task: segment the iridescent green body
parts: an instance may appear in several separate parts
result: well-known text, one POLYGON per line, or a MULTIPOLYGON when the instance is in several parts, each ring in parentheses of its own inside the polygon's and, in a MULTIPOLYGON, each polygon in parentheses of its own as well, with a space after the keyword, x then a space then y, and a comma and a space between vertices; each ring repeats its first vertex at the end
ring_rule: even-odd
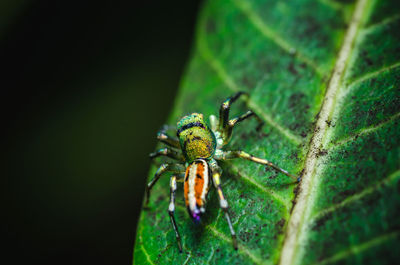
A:
POLYGON ((199 158, 208 159, 212 158, 215 152, 216 148, 216 139, 214 134, 208 126, 204 121, 203 114, 193 113, 189 115, 184 117, 178 122, 177 127, 177 136, 178 136, 180 145, 187 162, 190 163, 199 158))

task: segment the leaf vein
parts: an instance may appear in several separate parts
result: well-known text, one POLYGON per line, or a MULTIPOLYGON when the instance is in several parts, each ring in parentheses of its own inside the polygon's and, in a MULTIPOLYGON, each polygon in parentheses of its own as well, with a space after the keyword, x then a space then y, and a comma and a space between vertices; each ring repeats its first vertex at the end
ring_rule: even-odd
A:
POLYGON ((319 76, 323 76, 323 72, 319 68, 316 62, 309 58, 303 54, 297 49, 286 41, 267 25, 261 19, 250 6, 247 1, 237 0, 232 0, 236 7, 242 11, 248 18, 249 20, 254 26, 263 36, 272 41, 279 47, 290 55, 294 56, 312 68, 319 76))
MULTIPOLYGON (((256 264, 266 264, 261 258, 256 256, 246 247, 242 245, 239 245, 238 251, 247 256, 256 264)), ((212 226, 207 226, 208 230, 209 230, 217 237, 225 241, 230 243, 231 242, 231 238, 226 237, 226 236, 214 227, 212 226)))
POLYGON ((148 253, 144 246, 142 236, 142 230, 141 228, 139 237, 140 243, 140 247, 145 256, 147 261, 148 261, 149 264, 155 265, 152 261, 149 254, 148 253))
POLYGON ((332 76, 329 82, 324 99, 315 128, 314 134, 311 140, 308 152, 306 157, 304 171, 300 185, 300 190, 297 198, 297 202, 293 209, 286 231, 286 236, 280 258, 280 264, 292 264, 298 261, 297 252, 302 244, 298 241, 304 240, 305 234, 307 227, 305 219, 310 217, 310 212, 314 202, 316 194, 312 191, 317 188, 321 180, 321 176, 316 176, 316 167, 318 158, 318 154, 328 130, 328 125, 325 121, 329 120, 335 108, 336 98, 341 86, 341 82, 345 72, 358 32, 361 26, 361 22, 366 10, 368 0, 358 0, 356 4, 350 24, 346 34, 336 62, 333 71, 332 76))
POLYGON ((355 85, 365 81, 373 78, 384 72, 389 71, 396 68, 400 66, 400 62, 396 62, 390 65, 369 73, 365 74, 362 76, 354 80, 350 83, 347 85, 347 89, 342 95, 342 97, 346 96, 355 85))
POLYGON ((191 258, 191 252, 189 252, 187 257, 183 264, 183 265, 188 264, 188 263, 191 258))
POLYGON ((400 170, 396 171, 374 185, 365 189, 362 191, 356 194, 349 196, 341 202, 337 204, 330 207, 324 209, 317 213, 313 216, 311 221, 310 224, 314 222, 318 219, 328 214, 346 206, 365 197, 366 196, 374 192, 381 187, 400 177, 400 170))
POLYGON ((289 211, 289 205, 284 198, 283 198, 279 195, 273 192, 272 190, 265 187, 259 183, 255 181, 248 176, 244 174, 239 171, 238 167, 232 164, 231 167, 237 175, 247 183, 255 187, 261 191, 262 193, 270 195, 272 197, 278 202, 285 207, 286 211, 289 211))
POLYGON ((355 255, 362 252, 367 250, 373 247, 378 246, 393 238, 394 238, 400 234, 400 231, 396 231, 389 233, 379 236, 368 241, 355 246, 351 246, 349 249, 341 251, 334 255, 320 262, 316 263, 316 265, 320 265, 329 263, 333 263, 343 259, 350 256, 355 255))
POLYGON ((400 115, 400 112, 392 116, 388 119, 376 125, 371 126, 366 128, 361 129, 353 135, 336 142, 329 148, 331 149, 335 149, 363 135, 368 134, 374 132, 379 129, 392 122, 397 119, 400 115))
POLYGON ((370 25, 367 27, 363 29, 364 33, 370 33, 371 31, 376 29, 387 25, 393 22, 394 22, 400 18, 400 14, 397 14, 390 17, 386 18, 381 21, 374 24, 370 25))

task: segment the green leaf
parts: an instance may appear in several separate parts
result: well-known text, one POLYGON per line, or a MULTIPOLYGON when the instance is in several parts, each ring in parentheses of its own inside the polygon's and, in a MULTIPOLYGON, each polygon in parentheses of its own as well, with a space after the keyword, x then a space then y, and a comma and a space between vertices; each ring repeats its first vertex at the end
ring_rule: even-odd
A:
MULTIPOLYGON (((199 18, 195 47, 169 122, 173 124, 183 115, 193 112, 201 112, 207 115, 218 113, 219 104, 228 96, 239 90, 247 91, 252 95, 248 104, 265 122, 262 133, 256 133, 256 121, 246 121, 235 128, 233 138, 227 149, 241 149, 274 162, 291 172, 303 176, 300 185, 293 185, 288 177, 250 162, 237 160, 223 164, 222 187, 230 204, 230 210, 239 241, 239 250, 234 252, 226 220, 219 207, 215 192, 211 191, 203 225, 195 226, 185 211, 181 185, 178 195, 176 216, 184 247, 184 253, 179 253, 173 230, 168 217, 169 190, 168 177, 163 177, 153 190, 149 210, 142 211, 138 227, 134 255, 134 264, 330 264, 394 264, 398 259, 394 247, 400 244, 400 161, 399 157, 400 128, 399 124, 400 88, 400 8, 397 1, 361 0, 357 1, 321 0, 274 1, 258 0, 234 0, 230 1, 206 1, 199 18)), ((244 112, 247 108, 243 102, 234 103, 231 114, 236 115, 244 112)), ((154 173, 156 167, 151 167, 150 178, 154 173)))

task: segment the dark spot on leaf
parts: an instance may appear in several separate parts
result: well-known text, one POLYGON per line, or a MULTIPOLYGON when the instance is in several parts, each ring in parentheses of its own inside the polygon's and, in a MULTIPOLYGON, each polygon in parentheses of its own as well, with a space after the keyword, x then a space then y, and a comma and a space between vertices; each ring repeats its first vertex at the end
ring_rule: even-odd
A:
POLYGON ((323 149, 319 149, 318 153, 315 155, 318 157, 326 155, 328 152, 327 150, 323 149))
POLYGON ((352 195, 356 193, 355 192, 354 190, 346 190, 344 191, 338 192, 337 196, 334 197, 333 200, 334 203, 338 203, 342 201, 343 199, 347 198, 347 197, 352 195))
MULTIPOLYGON (((304 17, 304 18, 306 22, 305 24, 304 22, 304 26, 306 26, 304 33, 306 36, 313 35, 314 35, 321 32, 321 27, 320 23, 318 23, 314 17, 310 16, 309 16, 304 17)), ((324 36, 320 36, 321 39, 324 36)))
POLYGON ((308 109, 309 111, 309 106, 307 98, 305 94, 301 92, 298 92, 293 94, 289 97, 288 102, 289 110, 293 116, 293 120, 289 127, 292 130, 296 132, 303 137, 306 137, 308 133, 311 129, 311 123, 307 117, 308 109))
POLYGON ((325 120, 325 122, 330 128, 332 123, 330 120, 325 120))
POLYGON ((290 96, 289 101, 289 107, 292 109, 298 107, 299 103, 305 96, 305 94, 304 94, 300 92, 301 93, 295 93, 290 96))
POLYGON ((154 226, 156 223, 156 215, 154 211, 150 213, 148 213, 149 218, 148 219, 151 225, 154 226))
POLYGON ((312 230, 316 231, 320 230, 321 226, 323 226, 327 220, 331 219, 332 215, 332 212, 329 212, 329 213, 323 216, 315 221, 312 227, 312 230))
POLYGON ((270 176, 269 179, 275 179, 277 175, 278 174, 274 174, 270 176))
POLYGON ((256 85, 256 80, 252 79, 248 76, 243 76, 241 80, 241 82, 246 88, 250 89, 255 87, 256 85))
POLYGON ((166 198, 166 196, 164 195, 159 195, 156 200, 156 202, 164 201, 166 198))
POLYGON ((229 212, 232 220, 235 220, 237 216, 236 212, 232 211, 229 212))
POLYGON ((286 220, 283 218, 282 218, 276 223, 276 227, 278 234, 281 234, 283 231, 283 229, 285 225, 286 220))
POLYGON ((298 73, 298 72, 295 67, 293 62, 292 60, 288 67, 288 69, 293 75, 297 75, 298 73))
MULTIPOLYGON (((293 192, 295 195, 293 200, 292 201, 292 206, 290 210, 290 212, 291 214, 293 210, 295 205, 296 205, 297 201, 297 199, 300 187, 300 184, 297 184, 293 190, 293 192)), ((300 172, 299 177, 301 177, 302 178, 304 173, 304 169, 300 172)))
MULTIPOLYGON (((369 196, 367 196, 363 201, 364 204, 369 206, 373 206, 380 198, 381 197, 381 193, 377 192, 374 193, 373 193, 369 196)), ((374 209, 371 207, 367 207, 366 209, 367 211, 371 211, 374 209)))
POLYGON ((266 133, 257 127, 256 131, 259 133, 257 133, 258 139, 261 139, 265 137, 269 137, 271 133, 272 132, 266 133))
POLYGON ((251 237, 251 233, 247 231, 243 231, 239 233, 239 238, 244 242, 249 242, 249 241, 251 237))
POLYGON ((292 152, 289 157, 291 160, 298 161, 298 153, 294 152, 292 152))

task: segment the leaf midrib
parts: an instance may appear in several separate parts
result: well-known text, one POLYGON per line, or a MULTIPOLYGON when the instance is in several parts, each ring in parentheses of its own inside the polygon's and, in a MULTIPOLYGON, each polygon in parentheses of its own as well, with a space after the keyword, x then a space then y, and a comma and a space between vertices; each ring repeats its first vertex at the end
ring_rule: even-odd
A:
POLYGON ((327 122, 335 109, 336 97, 340 89, 342 79, 344 76, 348 61, 354 48, 353 47, 361 25, 363 16, 367 13, 367 4, 369 0, 357 0, 351 21, 348 28, 327 88, 326 92, 310 143, 304 166, 304 172, 302 176, 302 180, 297 198, 297 202, 290 217, 286 232, 280 259, 280 265, 292 264, 296 261, 295 257, 305 229, 307 225, 304 220, 309 215, 313 205, 316 194, 311 192, 317 185, 321 178, 315 177, 316 164, 317 164, 319 151, 322 145, 329 126, 327 122))

